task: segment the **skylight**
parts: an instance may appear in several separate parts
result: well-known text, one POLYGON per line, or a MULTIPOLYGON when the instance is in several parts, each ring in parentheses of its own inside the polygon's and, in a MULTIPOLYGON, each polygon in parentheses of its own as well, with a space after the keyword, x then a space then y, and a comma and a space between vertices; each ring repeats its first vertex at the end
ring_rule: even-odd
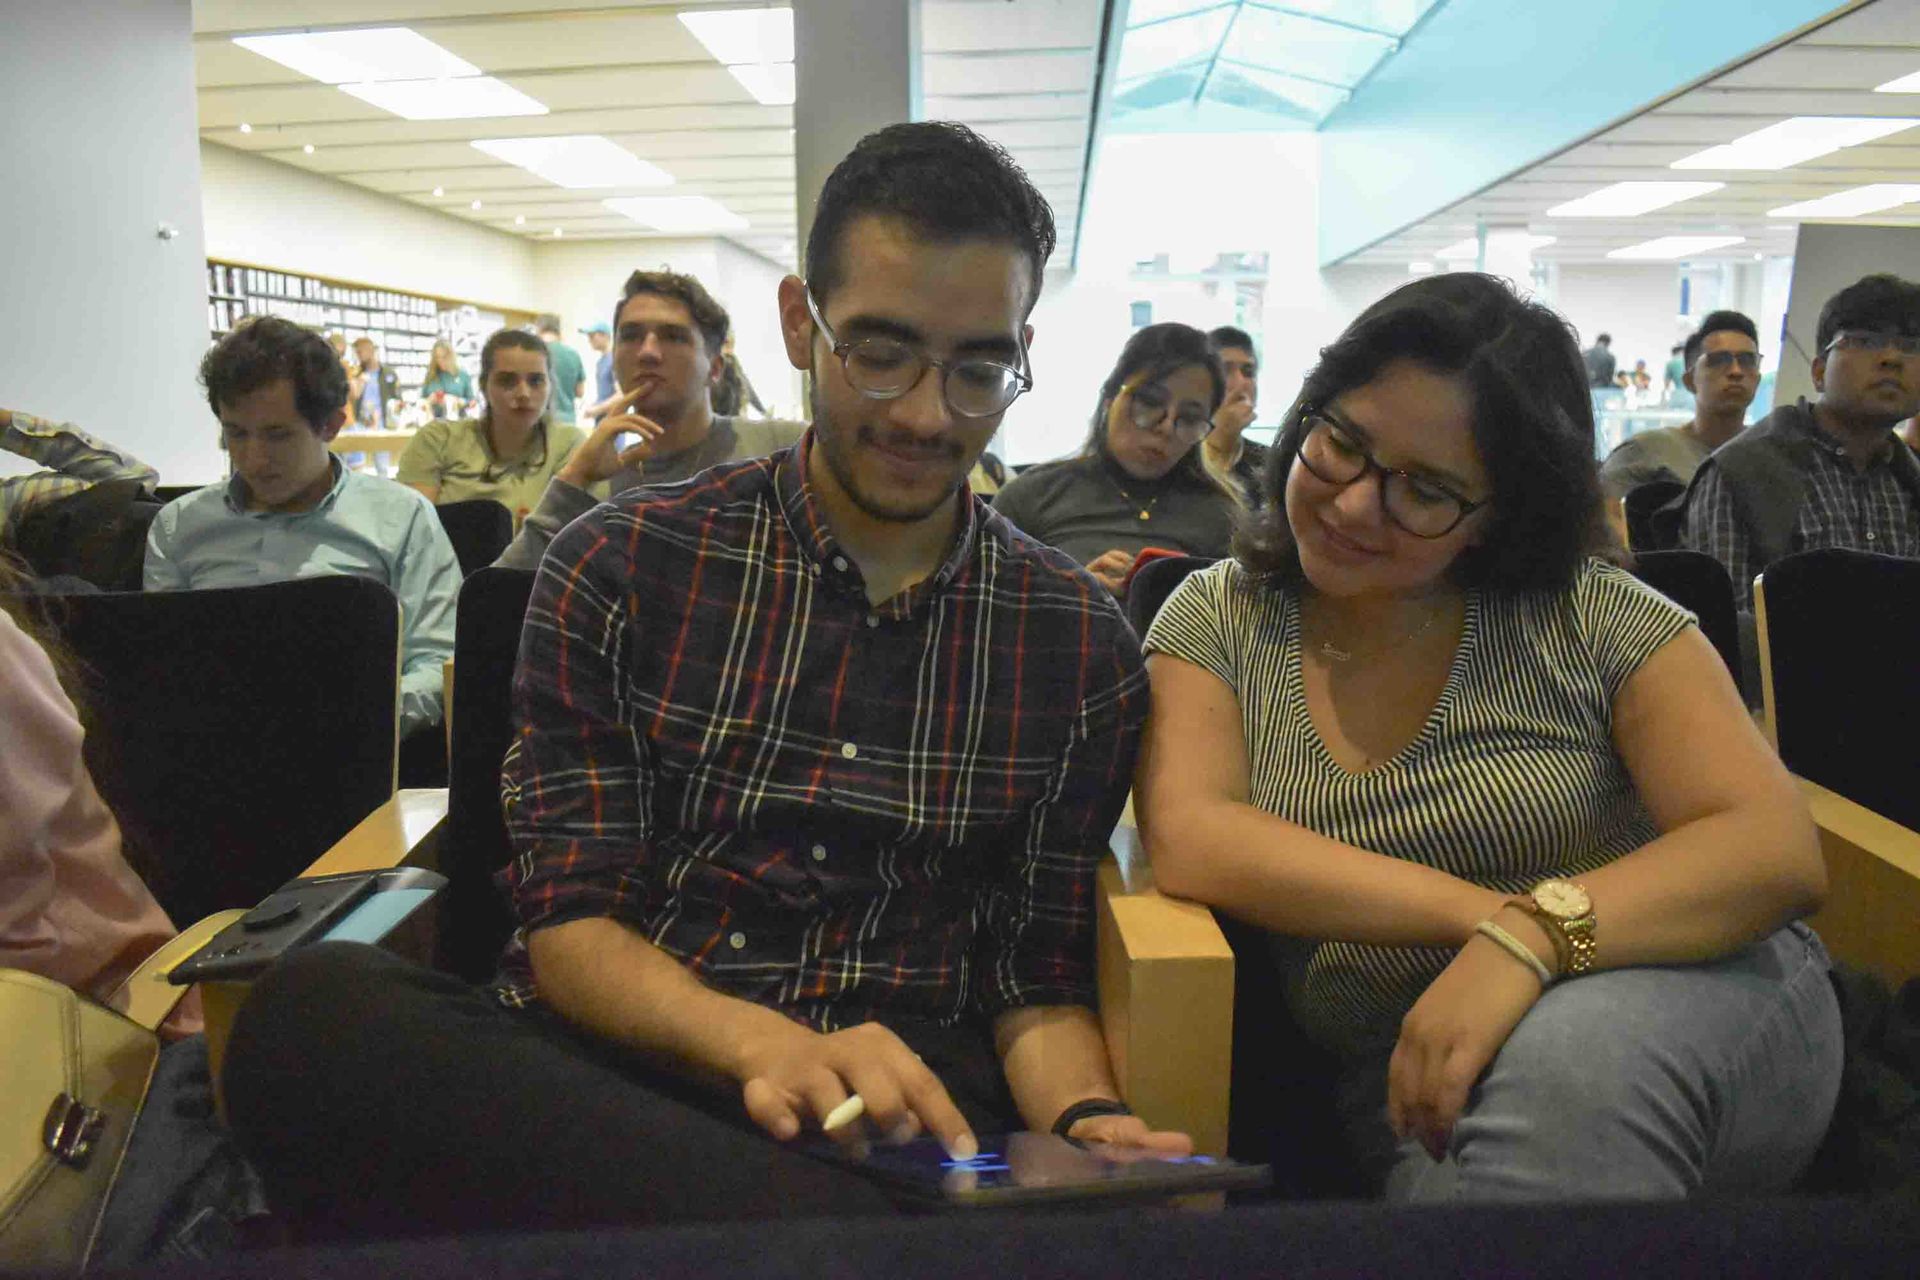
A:
MULTIPOLYGON (((1436 251, 1434 257, 1442 260, 1453 261, 1479 258, 1480 248, 1477 237, 1468 237, 1436 251)), ((1557 237, 1548 235, 1529 234, 1510 237, 1511 242, 1529 251, 1556 243, 1557 237)))
POLYGON ((1746 242, 1742 236, 1689 236, 1681 235, 1657 238, 1634 245, 1610 251, 1606 256, 1615 260, 1646 261, 1674 260, 1746 242))
POLYGON ((233 43, 323 83, 338 85, 354 82, 432 79, 478 75, 480 69, 406 27, 379 27, 323 32, 234 37, 233 43))
POLYGON ((547 106, 492 76, 469 76, 457 78, 346 83, 336 86, 343 92, 409 120, 434 120, 541 115, 549 113, 547 106))
POLYGON ((1555 218, 1622 217, 1636 216, 1721 189, 1726 184, 1715 182, 1622 181, 1548 209, 1546 216, 1555 218))
POLYGON ((1826 116, 1797 116, 1740 137, 1728 144, 1709 148, 1671 163, 1673 169, 1775 170, 1792 166, 1829 153, 1894 134, 1920 124, 1920 119, 1906 118, 1826 116))
POLYGON ((622 197, 603 200, 605 206, 641 224, 666 232, 702 232, 744 230, 749 226, 748 221, 716 201, 704 196, 678 196, 674 197, 622 197))
POLYGON ((1885 210, 1920 201, 1920 184, 1870 184, 1770 210, 1766 216, 1788 218, 1837 218, 1854 217, 1885 210))
POLYGON ((494 157, 527 170, 559 186, 576 189, 634 186, 671 186, 674 177, 601 135, 567 135, 540 137, 478 139, 470 145, 494 157))
POLYGON ((686 12, 678 14, 680 21, 756 100, 766 105, 790 105, 795 102, 794 31, 791 7, 760 8, 686 12))

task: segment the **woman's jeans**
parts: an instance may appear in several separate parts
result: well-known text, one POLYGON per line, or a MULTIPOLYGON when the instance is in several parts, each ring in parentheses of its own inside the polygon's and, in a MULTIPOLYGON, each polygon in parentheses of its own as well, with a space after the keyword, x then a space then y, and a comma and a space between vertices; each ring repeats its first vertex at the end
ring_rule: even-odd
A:
POLYGON ((1843 1046, 1838 1006, 1829 982, 1827 953, 1811 929, 1795 923, 1728 959, 1702 965, 1613 969, 1555 984, 1523 1018, 1469 1096, 1444 1158, 1436 1163, 1415 1140, 1396 1142, 1385 1125, 1385 1059, 1369 1058, 1343 1075, 1340 1106, 1350 1139, 1389 1199, 1406 1201, 1670 1198, 1786 1189, 1808 1163, 1829 1124, 1839 1087, 1843 1046))

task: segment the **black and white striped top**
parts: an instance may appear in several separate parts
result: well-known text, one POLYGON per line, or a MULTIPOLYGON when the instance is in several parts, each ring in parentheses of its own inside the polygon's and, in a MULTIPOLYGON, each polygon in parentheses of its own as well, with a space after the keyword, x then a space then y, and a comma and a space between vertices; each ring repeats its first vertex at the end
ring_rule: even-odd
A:
MULTIPOLYGON (((1648 842, 1658 834, 1611 742, 1612 706, 1620 687, 1648 656, 1694 622, 1693 616, 1618 568, 1591 560, 1568 591, 1551 593, 1470 592, 1461 641, 1439 701, 1415 739, 1391 760, 1358 775, 1335 763, 1311 722, 1304 698, 1297 599, 1292 592, 1255 590, 1231 559, 1195 573, 1173 594, 1149 630, 1145 649, 1184 659, 1220 677, 1237 691, 1247 741, 1251 803, 1321 834, 1375 852, 1433 866, 1485 886, 1516 893, 1542 878, 1586 873, 1648 842)), ((1452 957, 1452 951, 1285 939, 1276 943, 1294 1015, 1316 1042, 1345 1055, 1391 1048, 1405 1012, 1452 957)))

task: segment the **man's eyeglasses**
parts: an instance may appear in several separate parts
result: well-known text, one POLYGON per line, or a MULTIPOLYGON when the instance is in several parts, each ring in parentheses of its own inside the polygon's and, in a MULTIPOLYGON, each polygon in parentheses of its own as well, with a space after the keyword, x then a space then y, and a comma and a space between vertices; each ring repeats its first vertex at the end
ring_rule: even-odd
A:
POLYGON ((807 307, 814 324, 825 337, 833 354, 841 360, 847 381, 862 397, 884 401, 900 398, 915 388, 929 367, 941 370, 941 391, 946 404, 957 415, 968 418, 990 417, 1006 410, 1017 397, 1033 387, 1029 374, 997 360, 969 357, 950 361, 935 359, 914 345, 894 338, 875 336, 840 342, 828 326, 809 288, 806 292, 807 307))
POLYGON ((1822 354, 1827 354, 1839 347, 1870 353, 1879 353, 1890 348, 1905 356, 1920 354, 1920 335, 1874 330, 1841 330, 1823 350, 1822 354))
POLYGON ((1381 500, 1386 517, 1407 533, 1427 540, 1446 536, 1469 515, 1487 505, 1487 501, 1470 501, 1437 481, 1404 470, 1384 467, 1348 430, 1322 411, 1309 408, 1303 413, 1306 430, 1297 457, 1312 475, 1329 484, 1345 487, 1361 480, 1372 471, 1381 474, 1381 500))
POLYGON ((1754 372, 1758 370, 1761 364, 1761 354, 1756 351, 1723 351, 1703 353, 1696 362, 1697 366, 1718 372, 1726 370, 1736 365, 1745 371, 1754 372))
MULTIPOLYGON (((1150 432, 1167 420, 1173 404, 1173 395, 1159 383, 1146 383, 1137 387, 1126 389, 1129 417, 1135 428, 1150 432)), ((1188 405, 1171 418, 1171 429, 1176 436, 1190 442, 1204 437, 1213 427, 1207 411, 1188 405)))

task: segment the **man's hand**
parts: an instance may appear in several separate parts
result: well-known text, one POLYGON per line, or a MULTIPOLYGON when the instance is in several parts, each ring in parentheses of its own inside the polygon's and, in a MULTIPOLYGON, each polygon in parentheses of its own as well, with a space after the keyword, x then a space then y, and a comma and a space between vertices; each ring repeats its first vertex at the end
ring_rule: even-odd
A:
POLYGON ((624 470, 639 467, 651 455, 654 443, 666 429, 642 415, 623 411, 648 388, 642 385, 614 400, 608 412, 557 473, 557 477, 583 489, 610 480, 624 470), (622 449, 617 446, 617 437, 623 433, 634 433, 642 438, 622 449))
POLYGON ((1454 1125, 1466 1105, 1468 1094, 1522 1018, 1543 993, 1540 982, 1528 968, 1489 939, 1474 935, 1408 1012, 1389 1063, 1388 1120, 1397 1138, 1417 1137, 1436 1162, 1444 1157, 1454 1125))
POLYGON ((1242 391, 1226 398, 1213 416, 1213 423, 1216 430, 1230 432, 1236 435, 1242 431, 1253 421, 1255 414, 1255 404, 1253 398, 1242 391))
POLYGON ((816 1126, 852 1093, 859 1093, 865 1105, 865 1119, 835 1134, 835 1139, 856 1148, 874 1134, 884 1141, 905 1141, 925 1129, 955 1158, 969 1158, 978 1153, 978 1142, 939 1080, 896 1034, 879 1024, 870 1022, 826 1035, 792 1024, 743 1047, 738 1071, 746 1110, 755 1123, 783 1142, 797 1137, 809 1121, 816 1126))
POLYGON ((1079 1141, 1102 1143, 1164 1155, 1187 1155, 1193 1153, 1192 1139, 1184 1133, 1152 1130, 1136 1115, 1099 1115, 1084 1118, 1069 1128, 1067 1136, 1079 1141))
POLYGON ((1102 554, 1085 566, 1111 592, 1117 596, 1122 593, 1126 579, 1132 568, 1136 558, 1133 553, 1115 549, 1102 554))

